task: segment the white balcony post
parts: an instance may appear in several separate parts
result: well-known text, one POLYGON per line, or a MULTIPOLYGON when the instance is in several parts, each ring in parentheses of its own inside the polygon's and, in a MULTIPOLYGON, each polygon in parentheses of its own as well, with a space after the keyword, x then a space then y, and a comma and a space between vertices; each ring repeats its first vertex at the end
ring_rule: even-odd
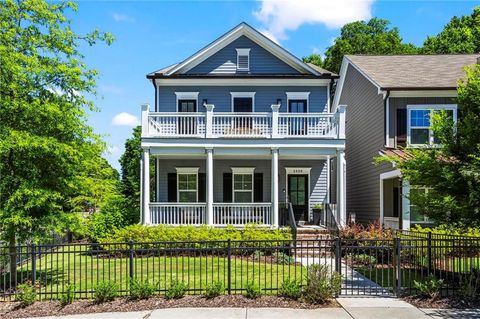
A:
POLYGON ((273 138, 277 138, 278 136, 278 131, 279 113, 279 109, 281 105, 279 104, 272 104, 271 107, 272 111, 271 118, 271 129, 272 129, 271 133, 271 137, 273 138))
POLYGON ((210 138, 213 137, 213 111, 215 107, 213 104, 204 104, 204 106, 206 109, 205 128, 205 132, 206 138, 210 138))
POLYGON ((339 105, 336 112, 338 129, 338 138, 341 139, 345 139, 346 131, 346 105, 339 105))
POLYGON ((151 224, 150 207, 150 159, 149 157, 150 153, 150 149, 143 149, 143 156, 142 161, 143 165, 142 170, 143 175, 142 177, 143 187, 141 187, 142 194, 141 195, 142 204, 143 220, 143 224, 147 225, 151 224))
POLYGON ((411 222, 410 201, 409 194, 410 196, 410 183, 404 179, 403 181, 402 179, 402 217, 401 215, 402 221, 401 220, 402 226, 402 230, 409 230, 410 228, 411 222))
POLYGON ((279 199, 278 180, 278 155, 279 153, 277 148, 272 148, 271 153, 272 153, 271 172, 271 189, 272 211, 272 220, 271 222, 273 227, 278 228, 279 224, 279 202, 278 197, 279 199))
POLYGON ((148 136, 149 134, 149 130, 148 115, 150 107, 151 106, 147 103, 141 105, 142 109, 141 118, 142 132, 142 136, 148 136))
POLYGON ((213 192, 213 173, 214 175, 213 166, 213 150, 212 148, 208 148, 206 149, 207 159, 206 167, 207 187, 207 206, 206 223, 209 225, 213 225, 214 220, 213 215, 214 217, 213 210, 213 203, 214 199, 213 192))
POLYGON ((346 177, 345 152, 342 150, 337 152, 337 195, 336 193, 337 199, 337 223, 341 226, 345 226, 346 222, 346 177))

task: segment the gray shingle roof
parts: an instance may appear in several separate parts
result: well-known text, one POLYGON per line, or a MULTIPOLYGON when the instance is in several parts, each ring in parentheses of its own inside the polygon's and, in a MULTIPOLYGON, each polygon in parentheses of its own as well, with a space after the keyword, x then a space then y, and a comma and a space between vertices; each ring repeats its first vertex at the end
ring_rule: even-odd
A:
POLYGON ((383 89, 415 89, 428 88, 443 89, 456 88, 459 79, 465 77, 464 67, 470 65, 477 63, 480 54, 460 54, 456 55, 386 55, 382 56, 366 55, 347 55, 346 57, 366 75, 370 80, 374 82, 383 89))

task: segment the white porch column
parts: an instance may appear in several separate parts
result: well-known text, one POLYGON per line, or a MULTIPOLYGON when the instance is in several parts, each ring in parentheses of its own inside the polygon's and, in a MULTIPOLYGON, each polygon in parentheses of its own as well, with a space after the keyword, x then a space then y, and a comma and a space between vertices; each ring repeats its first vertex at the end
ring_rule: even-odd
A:
POLYGON ((273 138, 277 138, 278 136, 278 131, 279 113, 279 109, 281 105, 279 104, 272 104, 271 107, 272 111, 271 118, 271 129, 272 127, 271 136, 273 138))
POLYGON ((336 114, 338 120, 337 125, 338 123, 338 138, 341 139, 345 139, 346 133, 346 105, 340 105, 337 107, 336 114))
POLYGON ((213 203, 214 199, 213 192, 213 173, 214 175, 213 166, 213 150, 212 148, 208 148, 206 149, 207 159, 206 167, 207 189, 206 191, 207 195, 207 203, 206 212, 207 210, 206 223, 209 225, 213 225, 214 220, 213 215, 214 217, 213 210, 213 203))
POLYGON ((205 128, 205 136, 206 138, 210 138, 213 137, 213 111, 215 107, 213 104, 204 104, 204 106, 206 109, 205 128))
POLYGON ((342 150, 337 152, 337 211, 337 221, 340 226, 345 226, 346 224, 346 177, 345 156, 345 152, 342 150))
POLYGON ((148 116, 150 105, 147 103, 141 105, 142 110, 141 115, 141 119, 142 131, 141 133, 142 137, 145 137, 149 135, 149 129, 148 116))
POLYGON ((411 220, 410 205, 410 201, 409 197, 410 193, 410 185, 408 181, 404 180, 402 180, 402 217, 401 215, 402 221, 402 229, 405 230, 410 230, 411 220))
POLYGON ((272 223, 271 221, 273 227, 278 228, 279 224, 279 199, 278 176, 278 148, 272 148, 271 152, 272 152, 271 175, 271 190, 272 212, 272 223))
POLYGON ((142 168, 142 177, 143 177, 142 181, 143 187, 141 187, 142 192, 141 197, 142 201, 143 223, 147 225, 151 224, 151 219, 149 206, 150 202, 150 163, 150 159, 149 157, 150 153, 150 149, 143 149, 142 168))

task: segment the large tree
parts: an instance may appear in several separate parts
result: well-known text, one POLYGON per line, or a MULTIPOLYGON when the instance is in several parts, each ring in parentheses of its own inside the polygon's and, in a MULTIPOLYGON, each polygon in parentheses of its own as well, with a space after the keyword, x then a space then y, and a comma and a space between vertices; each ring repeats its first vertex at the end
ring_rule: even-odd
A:
POLYGON ((476 7, 473 11, 471 15, 462 16, 460 17, 454 16, 441 32, 435 36, 429 37, 424 41, 424 47, 420 50, 424 53, 431 54, 466 53, 480 53, 480 7, 476 7))
POLYGON ((411 158, 405 161, 395 157, 379 159, 382 161, 393 161, 401 171, 404 178, 414 187, 426 188, 429 192, 411 192, 410 200, 420 212, 442 223, 476 226, 480 225, 480 64, 467 69, 466 79, 459 83, 457 103, 458 107, 458 119, 456 123, 446 111, 432 113, 431 126, 439 146, 406 149, 411 154, 411 158))
POLYGON ((75 182, 87 162, 102 148, 99 138, 86 123, 86 110, 95 110, 93 103, 86 98, 84 94, 95 93, 96 71, 86 67, 79 49, 82 43, 92 45, 98 41, 112 42, 111 35, 96 31, 86 34, 76 34, 71 27, 71 21, 66 18, 65 11, 78 9, 73 2, 57 2, 51 3, 41 0, 1 0, 0 5, 0 221, 0 235, 9 242, 11 255, 12 286, 16 284, 16 263, 15 246, 18 241, 40 237, 54 230, 63 230, 74 205, 71 200, 80 193, 75 182))
POLYGON ((344 55, 351 54, 414 54, 417 50, 413 44, 404 44, 400 36, 398 28, 389 28, 390 22, 386 20, 375 18, 368 21, 358 21, 346 24, 342 27, 340 36, 336 38, 334 44, 328 48, 325 54, 324 68, 334 72, 339 72, 342 61, 344 55))
POLYGON ((308 63, 310 63, 320 67, 323 67, 323 62, 322 57, 318 54, 315 53, 308 56, 302 58, 303 62, 308 63))

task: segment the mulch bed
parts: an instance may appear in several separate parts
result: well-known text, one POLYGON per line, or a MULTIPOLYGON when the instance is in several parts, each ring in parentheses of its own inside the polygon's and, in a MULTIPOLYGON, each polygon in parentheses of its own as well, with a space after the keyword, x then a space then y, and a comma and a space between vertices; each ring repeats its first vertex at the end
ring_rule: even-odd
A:
POLYGON ((332 307, 340 307, 334 299, 324 304, 314 304, 304 303, 281 297, 271 296, 263 296, 256 299, 249 299, 240 295, 226 295, 210 299, 200 296, 187 296, 180 299, 170 300, 160 297, 151 298, 146 300, 139 300, 134 301, 127 298, 119 298, 114 301, 98 304, 91 301, 83 300, 76 301, 69 305, 62 307, 58 301, 45 301, 37 302, 30 306, 24 308, 20 308, 18 302, 0 302, 0 318, 21 318, 28 317, 77 314, 109 312, 122 312, 141 311, 168 308, 197 307, 202 307, 243 308, 247 307, 252 308, 268 308, 266 307, 285 308, 310 309, 332 307))
POLYGON ((402 299, 419 308, 428 308, 451 309, 463 309, 480 308, 480 300, 467 300, 463 298, 459 297, 452 296, 448 297, 441 297, 434 299, 423 298, 412 296, 402 298, 402 299))

